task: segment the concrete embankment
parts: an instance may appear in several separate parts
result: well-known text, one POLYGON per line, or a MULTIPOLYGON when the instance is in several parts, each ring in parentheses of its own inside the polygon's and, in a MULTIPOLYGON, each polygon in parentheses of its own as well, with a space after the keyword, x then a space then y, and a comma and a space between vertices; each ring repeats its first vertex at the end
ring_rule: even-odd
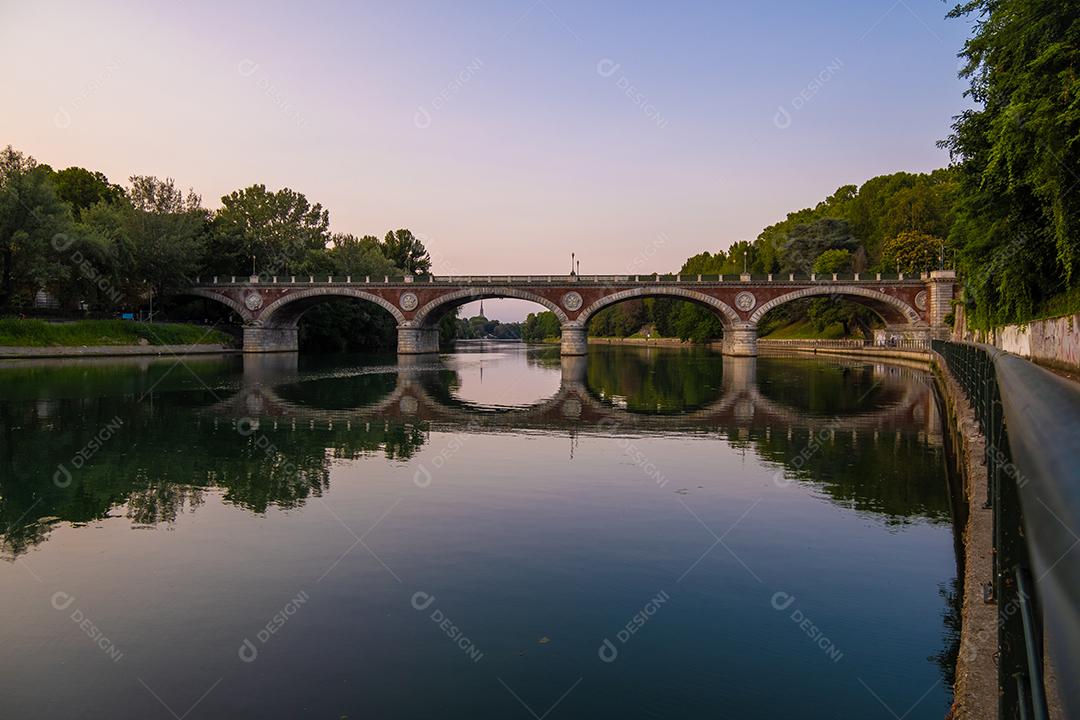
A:
POLYGON ((196 345, 148 345, 84 346, 0 347, 0 358, 11 359, 32 358, 91 357, 122 356, 163 356, 236 353, 240 350, 220 344, 198 344, 196 345))
POLYGON ((772 354, 776 354, 788 352, 800 354, 809 354, 854 357, 863 357, 896 360, 903 360, 917 363, 924 367, 930 362, 930 352, 926 350, 920 350, 871 346, 828 346, 816 344, 812 341, 804 343, 798 343, 787 341, 778 342, 765 340, 758 340, 758 348, 760 352, 772 354))
POLYGON ((640 347, 662 346, 667 347, 694 347, 706 345, 712 347, 720 348, 722 343, 697 343, 690 341, 683 341, 677 338, 651 338, 627 337, 623 338, 613 337, 596 337, 590 336, 587 340, 588 344, 607 345, 626 345, 640 347))
POLYGON ((953 705, 948 716, 952 720, 989 720, 997 717, 997 670, 994 660, 997 649, 997 606, 983 601, 983 585, 992 578, 992 541, 993 521, 992 510, 984 506, 987 497, 988 483, 985 463, 985 444, 973 411, 962 390, 938 353, 929 353, 930 364, 942 394, 955 471, 959 473, 964 496, 962 509, 966 510, 966 517, 956 517, 961 526, 963 554, 963 600, 961 614, 960 648, 956 667, 953 705))

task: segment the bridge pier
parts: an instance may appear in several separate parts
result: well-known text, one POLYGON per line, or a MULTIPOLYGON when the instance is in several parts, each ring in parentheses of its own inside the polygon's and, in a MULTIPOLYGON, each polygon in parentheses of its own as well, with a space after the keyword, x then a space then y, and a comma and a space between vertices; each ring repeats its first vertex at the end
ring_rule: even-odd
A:
POLYGON ((561 331, 561 355, 566 356, 579 356, 587 354, 587 327, 578 325, 563 325, 561 331))
POLYGON ((757 346, 757 327, 755 323, 741 323, 732 327, 725 327, 722 343, 722 355, 737 357, 756 357, 758 353, 757 346))
POLYGON ((398 335, 397 354, 402 355, 439 353, 439 335, 438 328, 418 327, 406 327, 398 326, 398 335))
POLYGON ((289 352, 298 352, 298 328, 294 326, 269 327, 258 325, 243 325, 243 353, 289 352))
POLYGON ((563 384, 585 384, 587 377, 587 358, 583 356, 564 356, 561 360, 561 376, 563 384))

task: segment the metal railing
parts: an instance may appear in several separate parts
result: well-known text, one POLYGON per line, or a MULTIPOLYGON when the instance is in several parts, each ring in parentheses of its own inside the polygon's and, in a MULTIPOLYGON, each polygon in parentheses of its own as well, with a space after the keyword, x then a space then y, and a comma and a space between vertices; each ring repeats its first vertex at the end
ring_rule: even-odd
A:
POLYGON ((1023 359, 989 346, 934 340, 933 349, 940 354, 968 398, 985 440, 985 460, 988 482, 987 506, 993 509, 993 558, 992 599, 998 606, 998 652, 999 718, 1048 718, 1044 674, 1044 627, 1053 643, 1053 656, 1068 718, 1080 717, 1080 691, 1075 682, 1080 673, 1080 550, 1069 556, 1080 543, 1080 446, 1080 387, 1023 359))
POLYGON ((899 338, 889 339, 878 342, 854 338, 826 339, 778 339, 760 338, 758 342, 760 346, 769 347, 805 347, 842 349, 847 348, 866 348, 904 350, 920 352, 928 352, 931 348, 931 341, 927 339, 903 339, 899 338))

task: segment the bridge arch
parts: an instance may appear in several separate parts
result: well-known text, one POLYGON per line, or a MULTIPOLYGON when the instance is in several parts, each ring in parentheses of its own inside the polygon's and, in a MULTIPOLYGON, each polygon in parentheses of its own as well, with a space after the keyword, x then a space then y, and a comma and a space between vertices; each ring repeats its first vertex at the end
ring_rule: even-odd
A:
POLYGON ((602 309, 632 299, 656 298, 662 297, 686 300, 702 305, 716 312, 721 317, 725 330, 742 321, 735 310, 721 300, 701 292, 686 288, 661 286, 644 286, 624 290, 605 296, 593 302, 579 313, 573 324, 586 327, 593 316, 602 309))
POLYGON ((216 292, 199 288, 187 288, 175 294, 179 296, 185 296, 196 297, 212 301, 218 303, 227 307, 239 315, 245 324, 252 321, 252 313, 241 303, 221 293, 216 292))
POLYGON ((303 313, 320 303, 337 299, 357 299, 369 302, 379 306, 388 312, 399 326, 406 322, 403 314, 396 306, 378 295, 353 287, 344 286, 339 288, 314 288, 299 290, 287 294, 272 302, 263 309, 257 324, 270 327, 295 327, 303 313))
POLYGON ((555 302, 541 295, 517 288, 505 287, 472 287, 442 295, 430 301, 418 309, 411 324, 416 327, 430 327, 435 325, 444 312, 472 301, 509 298, 534 302, 553 312, 562 324, 570 322, 564 310, 555 302))
POLYGON ((925 324, 914 307, 896 297, 874 289, 847 285, 840 286, 832 285, 821 285, 798 289, 772 299, 760 305, 750 316, 749 322, 756 326, 767 312, 781 305, 803 298, 825 296, 842 296, 866 307, 878 314, 887 323, 906 323, 910 325, 925 324))

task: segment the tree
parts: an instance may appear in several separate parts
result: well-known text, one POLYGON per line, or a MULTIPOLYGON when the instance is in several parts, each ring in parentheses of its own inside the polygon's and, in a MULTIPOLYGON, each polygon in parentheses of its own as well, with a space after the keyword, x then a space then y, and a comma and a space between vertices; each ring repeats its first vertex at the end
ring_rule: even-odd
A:
POLYGON ((67 205, 61 201, 52 182, 50 169, 39 165, 33 158, 15 150, 9 145, 0 154, 0 308, 10 308, 17 300, 21 304, 29 303, 33 293, 58 273, 62 253, 68 249, 70 242, 68 234, 73 231, 71 214, 67 205))
POLYGON ((813 269, 815 273, 829 274, 845 272, 851 268, 852 260, 852 252, 846 249, 829 249, 820 254, 814 262, 813 269))
POLYGON ((253 255, 257 258, 257 270, 274 275, 303 274, 311 265, 313 251, 323 255, 329 241, 329 213, 318 203, 312 205, 304 195, 288 188, 270 192, 260 183, 222 197, 222 208, 216 213, 212 248, 222 263, 221 272, 225 274, 245 273, 253 255))
POLYGON ((980 106, 960 113, 943 144, 958 163, 961 187, 956 223, 949 238, 965 276, 965 296, 971 303, 968 317, 977 327, 1028 319, 1039 302, 1076 285, 1080 258, 1080 194, 1075 186, 1080 172, 1080 17, 1076 3, 1032 0, 969 0, 954 7, 949 17, 976 16, 975 29, 961 53, 967 62, 960 74, 971 82, 967 95, 980 106))
POLYGON ((363 276, 382 276, 394 274, 397 269, 392 261, 383 254, 379 241, 376 237, 368 235, 358 238, 351 234, 333 233, 330 240, 329 256, 332 262, 334 274, 358 277, 363 276))
POLYGON ((108 178, 102 173, 74 166, 54 173, 52 177, 59 198, 71 205, 73 214, 77 216, 86 209, 99 202, 114 204, 124 199, 126 195, 124 189, 120 186, 109 182, 108 178))
POLYGON ((557 317, 550 311, 544 311, 540 313, 529 313, 521 329, 521 338, 526 342, 541 342, 549 338, 559 337, 561 333, 561 327, 557 317))
POLYGON ((175 184, 173 178, 160 179, 154 176, 140 176, 136 175, 129 178, 131 187, 127 194, 131 205, 136 209, 147 213, 174 214, 197 211, 201 209, 201 197, 190 188, 186 196, 175 184))
POLYGON ((944 240, 919 231, 905 231, 885 241, 882 248, 881 270, 911 273, 930 270, 940 265, 944 248, 944 240))
POLYGON ((838 249, 852 251, 858 246, 858 242, 852 233, 849 223, 845 220, 836 218, 823 218, 797 225, 789 232, 786 244, 781 248, 781 270, 788 273, 795 272, 808 273, 812 271, 814 261, 826 250, 838 249))
POLYGON ((676 336, 683 340, 688 340, 696 342, 704 342, 721 337, 723 333, 723 325, 717 313, 689 302, 682 302, 677 305, 672 324, 676 336))
POLYGON ((387 232, 383 241, 382 248, 383 253, 394 265, 407 274, 418 275, 428 275, 431 270, 431 258, 422 242, 407 229, 387 232))

